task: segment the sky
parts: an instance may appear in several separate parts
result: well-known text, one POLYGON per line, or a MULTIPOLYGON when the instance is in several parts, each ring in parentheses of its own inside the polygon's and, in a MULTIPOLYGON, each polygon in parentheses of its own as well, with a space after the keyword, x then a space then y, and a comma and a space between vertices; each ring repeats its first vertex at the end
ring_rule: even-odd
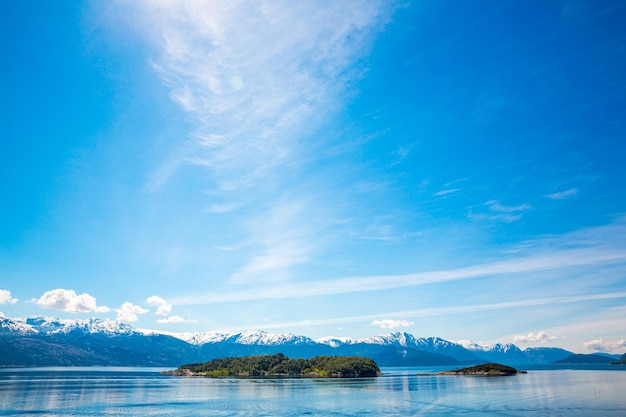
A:
POLYGON ((0 258, 0 312, 9 318, 37 315, 76 319, 98 317, 167 332, 261 330, 318 337, 362 337, 398 331, 483 343, 514 343, 520 347, 559 346, 578 352, 626 352, 626 31, 626 2, 569 0, 531 1, 262 1, 37 1, 0 3, 0 258))

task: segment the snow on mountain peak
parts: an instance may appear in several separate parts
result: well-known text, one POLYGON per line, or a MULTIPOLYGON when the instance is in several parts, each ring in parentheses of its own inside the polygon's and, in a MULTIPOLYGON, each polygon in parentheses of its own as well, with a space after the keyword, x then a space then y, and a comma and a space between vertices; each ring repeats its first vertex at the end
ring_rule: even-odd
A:
POLYGON ((502 344, 498 343, 491 345, 482 345, 478 343, 474 342, 470 340, 456 340, 455 343, 462 346, 467 349, 471 351, 484 352, 501 352, 506 353, 515 350, 520 350, 515 345, 508 343, 502 344))
POLYGON ((382 335, 375 336, 362 338, 357 340, 356 343, 366 343, 386 345, 397 345, 405 347, 414 345, 417 343, 417 339, 413 335, 406 332, 395 332, 382 335))
POLYGON ((505 344, 499 343, 497 343, 490 347, 492 351, 497 351, 505 353, 518 350, 520 349, 516 346, 510 343, 503 343, 505 344))
POLYGON ((251 345, 253 344, 266 346, 273 345, 296 344, 313 342, 310 338, 303 336, 299 336, 292 334, 286 334, 268 333, 264 331, 246 331, 239 334, 235 342, 237 343, 251 345))
POLYGON ((326 336, 328 337, 323 337, 316 340, 314 341, 317 343, 324 344, 334 348, 347 344, 352 344, 354 343, 354 339, 347 337, 336 337, 326 336))
POLYGON ((487 347, 470 340, 458 340, 453 343, 455 343, 463 347, 468 350, 473 351, 485 351, 487 347))
POLYGON ((145 335, 152 335, 159 334, 173 337, 194 345, 200 346, 206 343, 220 343, 232 338, 237 335, 237 333, 226 331, 196 332, 179 332, 160 331, 142 329, 138 330, 145 335))
POLYGON ((29 325, 25 323, 16 321, 16 320, 5 317, 0 317, 0 332, 16 333, 24 335, 36 333, 36 331, 29 325))

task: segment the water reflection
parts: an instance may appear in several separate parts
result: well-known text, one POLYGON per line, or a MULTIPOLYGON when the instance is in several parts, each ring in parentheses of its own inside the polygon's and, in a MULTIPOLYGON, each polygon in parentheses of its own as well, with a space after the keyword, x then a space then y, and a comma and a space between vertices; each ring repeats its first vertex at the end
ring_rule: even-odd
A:
POLYGON ((115 415, 139 416, 154 415, 218 415, 229 416, 252 415, 378 415, 462 415, 489 414, 510 416, 536 414, 585 415, 626 415, 626 401, 621 394, 626 382, 626 372, 590 371, 534 371, 529 374, 498 378, 447 376, 416 376, 418 370, 414 369, 387 370, 381 378, 345 379, 238 379, 184 378, 159 375, 158 370, 125 371, 93 370, 0 370, 0 415, 44 414, 48 416, 115 415))

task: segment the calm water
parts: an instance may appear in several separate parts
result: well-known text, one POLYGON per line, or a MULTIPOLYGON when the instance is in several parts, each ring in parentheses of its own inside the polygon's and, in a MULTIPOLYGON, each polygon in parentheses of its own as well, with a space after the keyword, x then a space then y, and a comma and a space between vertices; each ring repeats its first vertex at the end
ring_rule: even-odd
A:
POLYGON ((35 369, 0 369, 0 415, 41 416, 192 416, 204 415, 219 416, 296 416, 300 415, 375 416, 448 415, 529 416, 626 416, 626 370, 535 370, 523 375, 496 378, 447 376, 443 377, 416 377, 416 372, 430 372, 427 368, 383 369, 385 375, 379 378, 343 380, 315 379, 221 379, 172 377, 159 375, 160 369, 124 368, 39 368, 35 369))

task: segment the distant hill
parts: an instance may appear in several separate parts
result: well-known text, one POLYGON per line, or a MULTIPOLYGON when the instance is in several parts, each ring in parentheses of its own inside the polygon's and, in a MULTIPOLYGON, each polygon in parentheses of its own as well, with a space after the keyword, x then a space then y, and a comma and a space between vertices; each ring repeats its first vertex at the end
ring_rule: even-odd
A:
POLYGON ((479 363, 494 362, 518 366, 552 363, 570 357, 574 353, 558 348, 533 348, 522 350, 511 344, 480 345, 469 341, 450 341, 435 337, 419 338, 405 332, 399 332, 357 339, 345 338, 325 338, 314 340, 304 336, 289 334, 277 334, 260 331, 188 333, 161 333, 136 329, 129 325, 109 320, 94 319, 80 320, 64 320, 41 316, 22 318, 0 317, 0 366, 179 366, 184 363, 202 362, 225 357, 264 355, 282 353, 290 357, 309 358, 316 356, 361 356, 374 360, 381 366, 428 366, 471 365, 479 363))
POLYGON ((553 363, 560 360, 572 355, 572 352, 560 348, 548 347, 542 347, 538 348, 526 348, 523 352, 526 357, 529 364, 544 364, 553 363))
POLYGON ((623 355, 617 360, 611 363, 618 364, 626 364, 626 353, 623 355))
POLYGON ((614 360, 607 356, 599 354, 574 354, 560 360, 554 362, 556 363, 563 364, 608 364, 613 362, 614 360))

